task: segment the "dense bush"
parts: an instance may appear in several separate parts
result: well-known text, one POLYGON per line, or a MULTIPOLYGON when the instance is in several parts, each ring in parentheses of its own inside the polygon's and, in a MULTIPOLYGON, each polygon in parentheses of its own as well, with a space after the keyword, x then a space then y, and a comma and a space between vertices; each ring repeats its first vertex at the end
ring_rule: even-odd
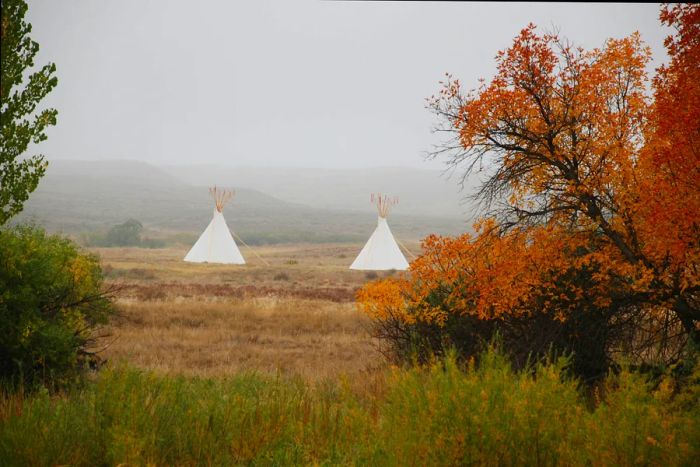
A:
POLYGON ((653 308, 638 306, 628 300, 628 284, 601 272, 604 266, 576 255, 576 251, 554 242, 544 245, 528 236, 506 238, 492 234, 484 233, 476 237, 466 234, 456 238, 430 236, 423 243, 423 254, 411 263, 410 272, 366 284, 358 293, 358 303, 373 320, 374 336, 382 340, 387 355, 398 362, 425 361, 453 347, 464 360, 476 356, 498 333, 517 368, 523 368, 529 360, 543 358, 553 352, 559 355, 571 355, 571 368, 575 375, 590 383, 602 378, 621 361, 648 367, 662 367, 690 356, 687 338, 677 320, 661 307, 653 308), (546 258, 544 265, 539 258, 546 258))
POLYGON ((653 389, 642 376, 625 371, 606 380, 601 399, 592 401, 578 390, 578 383, 562 374, 563 361, 536 366, 525 372, 514 372, 504 356, 490 349, 474 363, 462 368, 453 356, 424 367, 398 369, 343 383, 308 384, 303 381, 243 374, 223 379, 206 379, 160 376, 126 368, 103 369, 96 383, 57 399, 41 393, 23 399, 18 396, 0 397, 0 458, 6 466, 51 465, 330 465, 692 465, 700 454, 700 406, 698 402, 698 382, 674 393, 670 379, 653 389))
POLYGON ((0 332, 0 379, 7 386, 43 384, 55 387, 71 382, 87 367, 96 363, 96 358, 88 349, 95 328, 107 321, 111 311, 109 296, 103 289, 103 278, 97 256, 81 252, 73 242, 60 236, 47 234, 40 228, 22 226, 0 230, 0 332))
POLYGON ((138 221, 134 219, 130 219, 123 223, 110 228, 106 235, 106 242, 108 245, 119 246, 138 246, 141 242, 141 233, 143 230, 143 225, 138 221))

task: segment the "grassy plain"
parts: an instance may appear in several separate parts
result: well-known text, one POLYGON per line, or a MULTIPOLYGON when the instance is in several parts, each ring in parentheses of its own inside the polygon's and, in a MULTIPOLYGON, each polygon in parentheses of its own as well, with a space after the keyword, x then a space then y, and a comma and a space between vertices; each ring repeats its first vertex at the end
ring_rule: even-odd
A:
MULTIPOLYGON (((700 451, 700 394, 695 383, 676 395, 672 380, 652 385, 642 376, 626 372, 608 378, 600 395, 591 400, 564 371, 564 360, 538 366, 529 371, 514 372, 500 351, 491 350, 465 367, 450 357, 426 367, 387 369, 366 330, 367 321, 353 305, 354 290, 375 275, 346 269, 360 245, 288 245, 255 249, 263 260, 244 250, 251 263, 245 266, 198 265, 182 263, 186 247, 160 250, 126 249, 98 249, 109 283, 124 287, 117 300, 118 315, 99 342, 110 362, 87 384, 59 393, 0 393, 0 465, 390 465, 679 465, 696 465, 700 451)), ((700 366, 693 377, 700 382, 700 366)))
POLYGON ((383 363, 366 329, 368 322, 353 304, 355 290, 377 274, 349 270, 348 266, 362 246, 352 244, 282 245, 241 249, 249 264, 243 266, 186 263, 182 261, 187 247, 162 249, 118 248, 93 249, 100 256, 109 283, 123 287, 116 301, 118 314, 99 341, 103 356, 112 362, 125 361, 138 367, 170 374, 212 376, 232 374, 241 370, 254 370, 270 373, 298 374, 307 378, 316 379, 371 370, 383 363))

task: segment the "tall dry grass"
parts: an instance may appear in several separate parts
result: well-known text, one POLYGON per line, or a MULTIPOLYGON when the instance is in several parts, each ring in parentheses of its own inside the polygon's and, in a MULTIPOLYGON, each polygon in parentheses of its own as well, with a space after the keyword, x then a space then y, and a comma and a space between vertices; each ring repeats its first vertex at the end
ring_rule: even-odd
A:
POLYGON ((244 249, 248 265, 191 264, 182 261, 187 248, 146 249, 134 248, 102 248, 93 250, 100 255, 109 284, 123 287, 117 306, 119 315, 107 330, 110 335, 98 343, 107 348, 101 354, 111 362, 126 361, 140 368, 154 369, 162 373, 211 376, 252 369, 268 372, 297 373, 307 378, 318 379, 343 373, 355 373, 376 367, 381 361, 365 328, 367 320, 353 305, 356 290, 367 280, 364 273, 347 269, 362 245, 298 245, 259 246, 254 250, 263 260, 244 249))
POLYGON ((340 303, 322 300, 269 297, 234 299, 200 296, 189 299, 173 298, 149 300, 125 300, 118 303, 118 316, 106 330, 109 335, 98 342, 107 348, 101 354, 111 362, 126 361, 138 367, 153 369, 163 373, 207 376, 232 374, 242 370, 258 370, 270 373, 299 374, 312 379, 319 379, 344 373, 355 373, 371 369, 382 364, 375 345, 366 330, 367 319, 350 303, 340 303))

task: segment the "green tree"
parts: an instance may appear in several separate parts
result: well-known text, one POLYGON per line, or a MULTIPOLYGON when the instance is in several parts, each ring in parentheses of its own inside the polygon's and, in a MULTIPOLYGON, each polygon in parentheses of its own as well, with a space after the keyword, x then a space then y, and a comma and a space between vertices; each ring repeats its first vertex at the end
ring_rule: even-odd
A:
POLYGON ((92 254, 81 252, 72 240, 56 235, 47 235, 42 229, 29 226, 0 229, 0 326, 0 383, 5 386, 44 384, 51 388, 61 387, 74 381, 88 368, 99 364, 99 359, 93 352, 95 330, 106 323, 112 311, 110 298, 117 289, 104 287, 102 273, 98 257, 92 254))
POLYGON ((39 49, 39 44, 30 38, 31 25, 23 20, 28 7, 24 0, 3 0, 0 27, 0 207, 0 225, 4 224, 13 216, 21 211, 30 193, 35 190, 47 167, 47 163, 42 155, 22 157, 31 143, 37 144, 46 139, 45 129, 56 122, 57 110, 53 109, 37 110, 37 105, 57 85, 57 79, 54 75, 56 68, 54 63, 46 64, 39 70, 27 75, 34 65, 34 58, 39 49))
POLYGON ((138 220, 130 219, 123 223, 112 227, 108 232, 106 238, 106 245, 111 246, 136 246, 141 243, 141 239, 140 235, 143 229, 142 225, 138 220))

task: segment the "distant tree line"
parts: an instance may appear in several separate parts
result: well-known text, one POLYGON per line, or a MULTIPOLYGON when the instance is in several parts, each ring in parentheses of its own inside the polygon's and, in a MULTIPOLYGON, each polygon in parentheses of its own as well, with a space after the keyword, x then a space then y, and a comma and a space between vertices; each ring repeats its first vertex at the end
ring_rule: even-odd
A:
POLYGON ((94 232, 83 235, 83 242, 86 246, 107 247, 133 247, 156 248, 163 248, 166 244, 165 240, 149 238, 142 238, 142 233, 144 228, 141 222, 132 218, 123 223, 113 226, 106 232, 94 232))

